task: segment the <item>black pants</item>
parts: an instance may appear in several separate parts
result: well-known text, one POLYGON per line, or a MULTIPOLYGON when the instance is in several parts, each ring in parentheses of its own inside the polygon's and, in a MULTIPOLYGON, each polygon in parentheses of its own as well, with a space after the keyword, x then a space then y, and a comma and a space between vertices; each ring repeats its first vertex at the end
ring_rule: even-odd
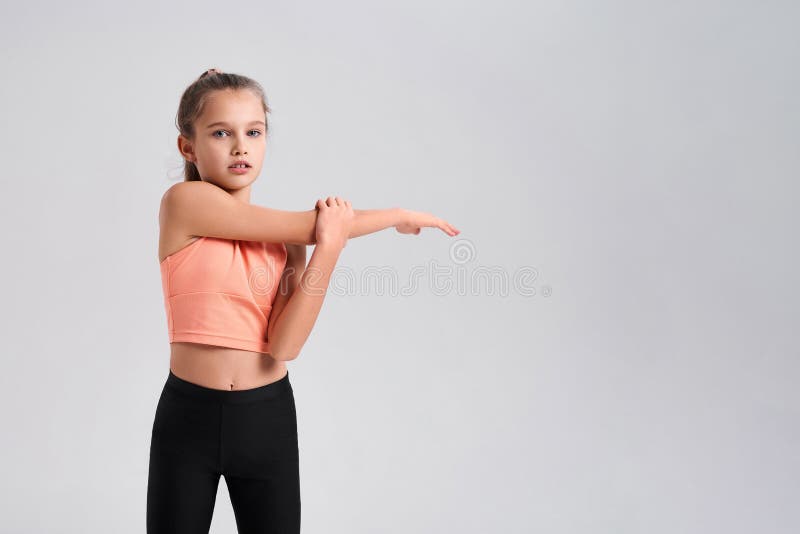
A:
POLYGON ((208 534, 220 476, 224 475, 233 508, 239 534, 299 534, 300 527, 299 455, 295 403, 288 373, 278 381, 254 389, 229 391, 207 388, 179 378, 170 371, 156 408, 150 446, 146 525, 148 534, 208 534))

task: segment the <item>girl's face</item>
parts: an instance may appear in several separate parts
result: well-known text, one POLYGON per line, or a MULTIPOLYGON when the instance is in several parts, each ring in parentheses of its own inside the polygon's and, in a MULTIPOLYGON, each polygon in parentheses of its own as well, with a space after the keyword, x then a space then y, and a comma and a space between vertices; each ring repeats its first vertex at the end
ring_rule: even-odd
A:
POLYGON ((194 162, 203 181, 210 182, 230 192, 249 187, 260 173, 266 148, 266 135, 265 115, 260 98, 248 90, 229 90, 218 90, 208 95, 202 114, 195 120, 195 139, 191 141, 180 135, 178 139, 179 149, 186 159, 194 162), (229 168, 238 160, 245 160, 250 166, 245 171, 229 168))

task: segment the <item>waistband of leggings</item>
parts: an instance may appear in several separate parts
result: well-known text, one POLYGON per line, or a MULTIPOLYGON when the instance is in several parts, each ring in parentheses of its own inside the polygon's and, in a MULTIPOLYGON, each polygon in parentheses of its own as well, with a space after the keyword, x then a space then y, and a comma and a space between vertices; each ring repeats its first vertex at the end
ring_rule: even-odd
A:
POLYGON ((243 390, 223 390, 205 387, 183 379, 175 375, 170 369, 166 382, 164 386, 186 395, 199 399, 229 403, 243 403, 276 398, 281 395, 292 390, 288 372, 280 379, 274 382, 254 388, 243 390))

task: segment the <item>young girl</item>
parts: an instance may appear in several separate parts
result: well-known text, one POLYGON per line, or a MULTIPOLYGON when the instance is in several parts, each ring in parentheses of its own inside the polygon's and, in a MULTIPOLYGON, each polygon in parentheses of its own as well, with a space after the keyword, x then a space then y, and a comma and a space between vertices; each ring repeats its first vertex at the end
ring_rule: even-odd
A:
POLYGON ((177 113, 178 147, 185 160, 185 180, 169 188, 161 199, 159 257, 170 345, 170 369, 157 406, 151 435, 146 521, 148 534, 208 533, 220 476, 225 477, 239 533, 299 533, 300 525, 299 455, 295 403, 286 363, 298 356, 319 314, 334 266, 348 239, 394 226, 400 233, 419 234, 422 227, 437 227, 452 237, 460 231, 434 215, 402 209, 354 210, 346 199, 328 196, 309 211, 286 211, 250 204, 250 191, 264 160, 269 111, 261 85, 248 77, 210 69, 184 90, 177 113), (306 267, 307 244, 316 245, 306 267))

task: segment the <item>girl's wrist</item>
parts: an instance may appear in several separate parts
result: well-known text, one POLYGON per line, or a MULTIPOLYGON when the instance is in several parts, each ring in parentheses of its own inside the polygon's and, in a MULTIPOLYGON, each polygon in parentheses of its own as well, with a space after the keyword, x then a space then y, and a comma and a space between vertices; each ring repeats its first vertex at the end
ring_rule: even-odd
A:
POLYGON ((393 222, 392 226, 396 227, 403 224, 407 221, 408 210, 400 207, 390 209, 392 212, 392 218, 393 222))
POLYGON ((315 253, 318 249, 321 252, 329 253, 333 253, 337 254, 341 252, 342 248, 344 247, 344 243, 340 244, 336 243, 332 241, 321 241, 316 244, 314 249, 315 253))

